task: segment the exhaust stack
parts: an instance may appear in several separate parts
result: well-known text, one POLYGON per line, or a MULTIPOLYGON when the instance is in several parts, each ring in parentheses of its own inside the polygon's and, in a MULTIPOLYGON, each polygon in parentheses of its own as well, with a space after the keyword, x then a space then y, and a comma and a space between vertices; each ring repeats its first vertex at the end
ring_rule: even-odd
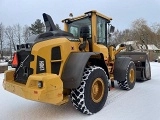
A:
POLYGON ((46 32, 58 30, 55 25, 50 15, 49 15, 45 13, 43 13, 43 17, 45 24, 46 28, 46 32))

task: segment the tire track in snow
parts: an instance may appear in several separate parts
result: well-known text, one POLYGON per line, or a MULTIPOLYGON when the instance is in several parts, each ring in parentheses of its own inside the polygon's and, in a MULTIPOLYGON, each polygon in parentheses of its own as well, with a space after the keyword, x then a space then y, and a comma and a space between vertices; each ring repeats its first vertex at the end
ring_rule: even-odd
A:
POLYGON ((106 102, 104 107, 105 107, 116 101, 116 100, 121 98, 121 97, 127 93, 127 91, 126 90, 122 90, 117 87, 115 87, 115 89, 110 90, 108 93, 107 101, 106 102))

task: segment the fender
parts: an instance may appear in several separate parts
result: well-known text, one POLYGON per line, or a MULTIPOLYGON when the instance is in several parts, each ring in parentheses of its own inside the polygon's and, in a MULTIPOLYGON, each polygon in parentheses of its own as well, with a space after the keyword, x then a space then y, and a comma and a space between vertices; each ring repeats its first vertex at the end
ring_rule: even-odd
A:
POLYGON ((114 75, 114 79, 120 81, 124 81, 125 79, 126 74, 126 70, 130 61, 133 60, 129 57, 117 57, 115 60, 114 69, 113 73, 114 75))
POLYGON ((95 65, 102 67, 106 72, 108 76, 109 76, 107 67, 104 61, 103 54, 99 53, 89 52, 81 52, 77 53, 71 53, 68 58, 65 64, 62 74, 61 78, 63 82, 64 88, 69 89, 73 89, 79 87, 81 80, 83 75, 84 69, 88 61, 92 62, 95 65))

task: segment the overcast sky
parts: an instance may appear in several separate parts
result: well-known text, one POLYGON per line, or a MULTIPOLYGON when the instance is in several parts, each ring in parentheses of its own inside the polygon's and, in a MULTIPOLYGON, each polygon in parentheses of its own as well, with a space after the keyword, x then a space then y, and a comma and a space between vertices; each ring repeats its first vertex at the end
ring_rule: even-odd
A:
POLYGON ((108 16, 113 18, 112 24, 118 29, 122 30, 131 27, 131 23, 135 20, 139 18, 143 18, 147 21, 149 25, 151 25, 155 23, 160 23, 160 0, 121 0, 123 1, 115 0, 0 0, 0 22, 1 22, 6 26, 15 24, 19 23, 21 25, 29 25, 35 21, 37 19, 41 19, 42 21, 42 13, 47 13, 51 15, 55 23, 59 24, 62 29, 63 29, 62 25, 61 20, 69 16, 69 12, 70 14, 72 12, 74 16, 82 15, 85 12, 92 10, 96 10, 108 16))

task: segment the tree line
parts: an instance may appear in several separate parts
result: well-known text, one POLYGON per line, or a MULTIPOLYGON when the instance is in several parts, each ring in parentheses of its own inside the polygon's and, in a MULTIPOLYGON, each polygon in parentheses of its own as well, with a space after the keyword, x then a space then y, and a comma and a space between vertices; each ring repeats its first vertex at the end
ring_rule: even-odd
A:
MULTIPOLYGON (((109 39, 108 43, 109 45, 113 45, 114 44, 115 46, 121 43, 128 41, 136 41, 144 45, 151 44, 153 44, 160 48, 160 23, 156 23, 150 26, 148 25, 146 20, 142 19, 138 19, 134 21, 133 21, 130 28, 123 30, 116 30, 109 39)), ((31 35, 45 32, 45 26, 43 22, 39 19, 37 19, 34 23, 29 26, 28 25, 22 26, 20 24, 16 24, 11 26, 4 26, 3 23, 0 23, 0 51, 1 57, 6 56, 11 56, 12 58, 13 51, 16 51, 16 45, 26 43, 26 42, 31 35)), ((60 28, 58 24, 57 23, 56 26, 59 30, 60 28)))
POLYGON ((113 44, 117 45, 117 44, 129 41, 136 41, 141 44, 146 46, 146 49, 147 47, 148 49, 147 44, 153 44, 157 46, 159 49, 160 47, 160 23, 155 23, 150 26, 148 25, 146 20, 142 19, 138 19, 136 20, 131 23, 131 27, 127 29, 121 31, 117 30, 114 32, 112 36, 109 40, 109 44, 113 44))
MULTIPOLYGON (((36 34, 44 33, 45 31, 45 26, 43 22, 39 19, 37 19, 34 23, 29 26, 28 25, 22 26, 20 24, 16 24, 11 26, 4 26, 3 23, 0 23, 0 58, 3 58, 3 56, 10 56, 12 59, 12 55, 15 50, 16 52, 16 45, 25 44, 27 40, 28 40, 31 35, 36 34)), ((56 26, 59 30, 60 28, 58 24, 57 23, 56 26)))

